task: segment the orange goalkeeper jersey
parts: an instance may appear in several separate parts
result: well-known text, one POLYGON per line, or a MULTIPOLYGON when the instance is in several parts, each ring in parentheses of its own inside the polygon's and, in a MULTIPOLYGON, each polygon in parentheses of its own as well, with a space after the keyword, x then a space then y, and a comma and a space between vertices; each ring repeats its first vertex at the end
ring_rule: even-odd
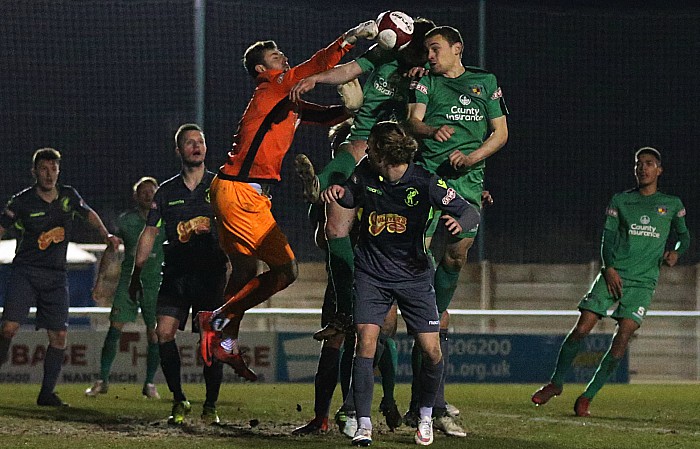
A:
POLYGON ((247 182, 276 182, 280 180, 280 174, 283 158, 290 147, 297 127, 302 121, 332 124, 338 123, 349 116, 342 106, 326 107, 305 102, 293 103, 288 97, 293 86, 301 79, 334 67, 353 46, 343 42, 342 37, 317 52, 308 60, 286 71, 267 70, 256 77, 257 86, 244 112, 233 140, 233 145, 226 162, 220 169, 220 176, 225 179, 247 182))

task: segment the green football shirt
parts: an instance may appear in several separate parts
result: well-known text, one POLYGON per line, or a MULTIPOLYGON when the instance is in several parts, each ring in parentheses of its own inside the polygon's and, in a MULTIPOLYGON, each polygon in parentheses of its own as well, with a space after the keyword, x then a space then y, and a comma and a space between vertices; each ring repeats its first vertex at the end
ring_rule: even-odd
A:
POLYGON ((614 195, 606 211, 605 230, 616 232, 617 238, 613 247, 612 265, 626 283, 654 288, 657 283, 667 241, 671 232, 683 234, 688 232, 685 221, 685 208, 678 197, 658 192, 648 196, 641 195, 636 189, 614 195))
MULTIPOLYGON (((135 210, 131 210, 124 213, 117 218, 117 229, 116 234, 124 241, 124 259, 122 263, 121 278, 125 277, 130 278, 134 262, 137 243, 140 235, 146 224, 146 220, 135 210)), ((154 284, 159 285, 161 277, 161 271, 163 260, 163 242, 165 238, 165 231, 161 229, 154 243, 152 251, 143 267, 141 277, 144 283, 154 284)))
POLYGON ((363 74, 368 74, 363 86, 363 92, 364 100, 363 105, 355 115, 349 140, 368 140, 371 128, 378 122, 388 120, 400 122, 406 119, 410 83, 411 79, 402 75, 408 68, 397 59, 397 52, 383 50, 376 45, 355 60, 362 70, 363 74))
POLYGON ((484 160, 462 171, 457 172, 449 165, 449 155, 456 149, 467 155, 480 147, 489 134, 489 120, 506 115, 502 103, 502 95, 495 76, 489 72, 473 67, 466 67, 466 71, 457 78, 448 78, 441 75, 430 74, 422 78, 416 85, 412 102, 426 104, 426 111, 422 122, 436 128, 446 125, 451 126, 456 131, 447 141, 441 142, 428 138, 421 140, 417 162, 444 179, 463 196, 475 204, 480 204, 480 198, 483 182, 484 160))

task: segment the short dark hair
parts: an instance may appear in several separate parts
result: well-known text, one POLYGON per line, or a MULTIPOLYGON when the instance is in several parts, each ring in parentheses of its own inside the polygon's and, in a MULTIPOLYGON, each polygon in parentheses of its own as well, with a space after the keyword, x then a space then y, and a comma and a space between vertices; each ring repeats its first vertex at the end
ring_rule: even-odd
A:
POLYGON ((397 165, 411 162, 418 147, 416 139, 406 132, 404 128, 398 123, 394 121, 382 121, 375 124, 370 131, 370 138, 373 140, 380 157, 386 163, 390 165, 397 165))
POLYGON ((660 164, 661 162, 661 155, 659 151, 659 150, 650 146, 646 146, 638 149, 635 153, 635 161, 637 161, 640 155, 643 154, 649 154, 656 158, 660 164))
POLYGON ((425 36, 425 39, 436 36, 441 36, 448 42, 450 46, 454 45, 455 43, 459 43, 463 45, 463 40, 461 35, 459 31, 453 27, 447 26, 440 26, 432 29, 427 32, 425 36))
POLYGON ((152 183, 157 189, 159 186, 158 181, 153 177, 145 176, 141 178, 132 186, 133 192, 136 192, 141 185, 145 183, 152 183))
POLYGON ((60 152, 53 148, 47 147, 46 148, 42 148, 35 151, 32 158, 32 165, 36 170, 38 163, 42 160, 61 162, 61 156, 60 152))
POLYGON ((243 64, 246 70, 253 78, 257 77, 258 73, 255 68, 259 64, 264 64, 264 57, 266 51, 277 49, 277 44, 271 40, 265 41, 258 41, 248 47, 245 52, 243 58, 243 64))
POLYGON ((184 135, 186 131, 193 131, 191 130, 197 131, 204 135, 204 133, 199 125, 192 123, 188 123, 180 126, 175 134, 175 137, 174 137, 177 149, 181 149, 183 144, 182 140, 184 139, 184 135))
POLYGON ((424 43, 425 37, 428 32, 436 27, 435 23, 431 20, 423 17, 419 17, 414 20, 414 28, 411 40, 407 47, 403 50, 409 50, 414 53, 418 52, 425 53, 424 43))

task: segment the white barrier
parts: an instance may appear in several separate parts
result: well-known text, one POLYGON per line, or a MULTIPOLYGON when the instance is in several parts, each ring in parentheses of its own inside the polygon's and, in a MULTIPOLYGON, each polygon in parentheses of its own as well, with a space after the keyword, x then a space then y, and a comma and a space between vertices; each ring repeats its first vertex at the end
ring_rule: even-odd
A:
MULTIPOLYGON (((497 309, 449 309, 450 315, 473 316, 576 316, 580 313, 576 310, 539 310, 497 309)), ((246 314, 257 315, 321 315, 321 308, 254 308, 246 311, 246 314)), ((689 318, 696 317, 700 317, 700 310, 696 311, 661 310, 647 312, 647 317, 684 317, 689 318)), ((69 310, 70 314, 83 315, 91 315, 108 314, 112 309, 108 307, 71 307, 69 310)), ((30 314, 36 313, 36 307, 31 307, 30 314)), ((609 316, 613 311, 608 311, 609 316)), ((4 309, 0 307, 0 313, 4 309)))

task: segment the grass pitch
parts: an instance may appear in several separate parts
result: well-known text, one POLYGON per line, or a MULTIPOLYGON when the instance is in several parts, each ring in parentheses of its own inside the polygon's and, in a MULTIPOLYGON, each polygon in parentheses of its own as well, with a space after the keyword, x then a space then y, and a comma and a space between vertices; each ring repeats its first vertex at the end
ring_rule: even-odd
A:
MULTIPOLYGON (((58 392, 72 406, 61 410, 35 406, 38 385, 0 384, 0 448, 75 449, 98 448, 148 449, 277 448, 313 448, 350 447, 350 441, 333 427, 328 434, 294 437, 289 434, 297 426, 303 424, 313 416, 313 386, 309 384, 229 384, 223 385, 218 408, 223 424, 216 426, 206 426, 198 422, 204 393, 203 385, 185 384, 185 391, 193 405, 193 412, 182 428, 169 427, 166 423, 171 404, 169 399, 147 400, 140 396, 140 385, 112 384, 108 394, 95 398, 84 397, 83 392, 87 385, 59 385, 58 392)), ((568 385, 561 396, 542 407, 535 407, 529 400, 537 385, 448 385, 447 398, 462 410, 461 422, 471 433, 465 438, 449 438, 437 432, 433 448, 530 448, 534 449, 601 448, 700 448, 700 389, 698 385, 607 385, 591 405, 592 418, 578 418, 573 415, 573 402, 582 390, 582 385, 568 385)), ((373 448, 394 448, 414 446, 412 429, 402 427, 390 433, 378 411, 372 418, 375 425, 373 448)), ((396 397, 402 411, 408 402, 409 385, 397 385, 396 397)), ((377 386, 373 410, 377 410, 382 390, 377 386)), ((158 385, 165 399, 168 395, 165 385, 158 385)), ((335 400, 333 410, 340 404, 335 400)))

